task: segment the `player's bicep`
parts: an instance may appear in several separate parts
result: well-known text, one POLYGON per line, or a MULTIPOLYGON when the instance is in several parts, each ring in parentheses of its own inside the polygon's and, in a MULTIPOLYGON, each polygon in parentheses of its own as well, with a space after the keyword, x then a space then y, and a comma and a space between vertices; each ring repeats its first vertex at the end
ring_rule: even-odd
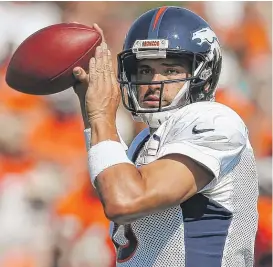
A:
POLYGON ((160 210, 163 208, 167 208, 183 202, 195 194, 210 182, 214 177, 212 173, 207 169, 196 162, 192 159, 184 155, 178 154, 170 154, 159 159, 147 165, 142 166, 139 170, 145 182, 146 196, 149 200, 149 202, 160 210))

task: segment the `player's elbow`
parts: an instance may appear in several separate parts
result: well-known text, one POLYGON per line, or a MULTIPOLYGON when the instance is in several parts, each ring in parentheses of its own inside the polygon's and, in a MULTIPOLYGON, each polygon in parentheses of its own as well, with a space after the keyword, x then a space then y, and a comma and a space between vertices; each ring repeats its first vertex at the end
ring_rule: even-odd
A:
POLYGON ((131 223, 132 221, 131 214, 132 216, 132 203, 118 202, 120 203, 113 203, 104 207, 104 211, 106 216, 109 220, 114 222, 118 224, 124 224, 131 223))

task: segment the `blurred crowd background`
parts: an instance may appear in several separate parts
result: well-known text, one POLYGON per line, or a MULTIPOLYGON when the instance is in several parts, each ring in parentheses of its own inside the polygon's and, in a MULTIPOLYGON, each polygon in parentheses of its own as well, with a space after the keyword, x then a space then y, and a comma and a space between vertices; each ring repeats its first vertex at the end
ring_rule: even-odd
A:
MULTIPOLYGON (((166 5, 178 5, 194 11, 208 21, 219 37, 223 50, 223 68, 216 100, 231 107, 242 117, 249 129, 249 134, 257 160, 260 183, 260 196, 258 206, 260 216, 256 245, 256 267, 272 266, 272 105, 272 2, 124 2, 0 2, 0 267, 114 267, 114 250, 108 235, 108 222, 95 192, 90 185, 87 167, 87 161, 79 103, 71 88, 59 94, 43 97, 26 95, 9 88, 5 82, 6 67, 12 54, 21 42, 32 33, 48 25, 63 22, 77 22, 91 25, 95 22, 104 30, 107 41, 114 55, 121 51, 125 35, 131 24, 139 15, 151 8, 166 5)), ((129 144, 133 137, 145 126, 133 122, 129 114, 120 106, 117 124, 123 138, 129 144)))

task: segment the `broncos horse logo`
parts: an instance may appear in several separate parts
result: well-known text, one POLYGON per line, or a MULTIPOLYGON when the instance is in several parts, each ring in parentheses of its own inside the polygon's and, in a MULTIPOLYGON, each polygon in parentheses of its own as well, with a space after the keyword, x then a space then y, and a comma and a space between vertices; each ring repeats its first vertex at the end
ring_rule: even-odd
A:
POLYGON ((208 43, 209 44, 211 48, 209 53, 208 56, 210 60, 212 60, 214 55, 214 50, 216 53, 216 57, 220 56, 221 52, 220 47, 217 36, 216 35, 210 28, 202 28, 202 29, 197 31, 193 33, 192 38, 192 40, 199 39, 200 41, 196 43, 201 46, 204 42, 208 43))

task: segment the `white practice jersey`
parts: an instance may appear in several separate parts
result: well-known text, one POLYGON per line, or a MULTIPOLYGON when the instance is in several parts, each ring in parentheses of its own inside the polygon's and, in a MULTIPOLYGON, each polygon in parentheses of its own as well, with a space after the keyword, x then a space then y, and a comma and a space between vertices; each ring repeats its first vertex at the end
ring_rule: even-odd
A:
MULTIPOLYGON (((152 214, 127 225, 118 225, 111 222, 111 235, 117 251, 117 267, 253 267, 254 247, 258 217, 257 209, 258 185, 256 166, 252 148, 249 142, 247 128, 239 116, 231 109, 221 104, 214 102, 198 102, 185 107, 175 113, 150 136, 148 128, 141 132, 132 143, 128 151, 128 155, 135 163, 137 167, 150 163, 166 155, 176 153, 186 155, 212 171, 215 177, 212 181, 195 195, 185 202, 159 213, 152 214)), ((168 183, 168 176, 165 181, 168 183)), ((180 181, 183 183, 183 176, 180 181)))

